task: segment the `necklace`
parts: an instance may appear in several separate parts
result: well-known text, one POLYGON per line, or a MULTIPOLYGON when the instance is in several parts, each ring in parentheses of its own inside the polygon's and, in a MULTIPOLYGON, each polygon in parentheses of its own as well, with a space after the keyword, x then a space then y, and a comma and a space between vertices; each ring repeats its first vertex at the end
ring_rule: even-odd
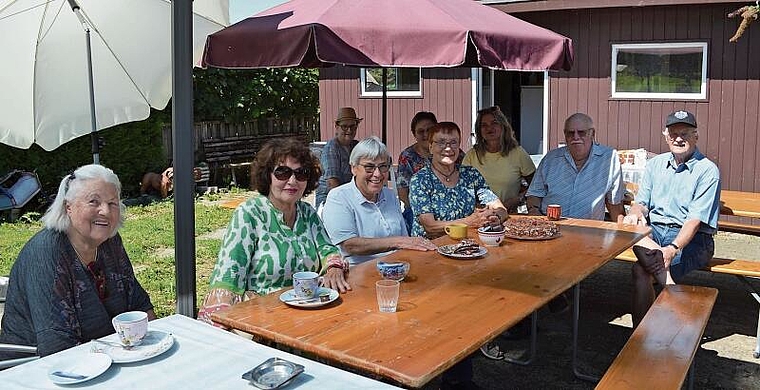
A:
MULTIPOLYGON (((72 243, 72 248, 73 248, 78 258, 83 262, 85 261, 84 257, 80 254, 74 245, 72 243)), ((98 250, 98 249, 96 246, 95 255, 93 261, 93 262, 97 260, 98 250)))
MULTIPOLYGON (((89 263, 85 265, 85 267, 91 276, 93 280, 98 297, 102 302, 108 296, 106 288, 105 275, 103 271, 97 264, 98 247, 96 247, 94 259, 89 263)), ((80 261, 83 261, 83 256, 78 252, 76 248, 72 244, 72 247, 80 261)))
POLYGON ((450 173, 448 175, 443 172, 437 168, 436 169, 435 165, 431 164, 432 168, 443 176, 446 182, 450 182, 450 178, 456 173, 459 171, 456 169, 455 169, 450 173))

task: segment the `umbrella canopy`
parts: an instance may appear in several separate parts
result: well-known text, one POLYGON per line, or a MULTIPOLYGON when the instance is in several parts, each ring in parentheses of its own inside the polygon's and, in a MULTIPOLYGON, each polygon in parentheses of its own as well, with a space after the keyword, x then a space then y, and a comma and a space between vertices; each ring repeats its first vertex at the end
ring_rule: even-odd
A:
POLYGON ((202 65, 223 68, 304 67, 323 67, 338 64, 366 67, 484 67, 496 69, 525 70, 570 69, 573 59, 572 45, 570 39, 471 0, 293 0, 257 14, 208 37, 202 65))
MULTIPOLYGON (((122 123, 147 119, 151 108, 164 109, 172 93, 171 51, 172 16, 170 0, 77 0, 82 20, 73 12, 68 0, 0 0, 0 49, 4 60, 0 62, 0 85, 4 86, 0 99, 0 143, 20 148, 29 148, 34 142, 46 150, 52 150, 64 143, 97 129, 102 129, 122 123), (96 126, 91 126, 90 95, 87 69, 92 65, 96 126), (91 39, 91 63, 87 53, 87 41, 83 25, 89 28, 91 39)), ((194 49, 194 63, 198 63, 206 36, 229 24, 228 0, 196 0, 193 5, 194 49)))

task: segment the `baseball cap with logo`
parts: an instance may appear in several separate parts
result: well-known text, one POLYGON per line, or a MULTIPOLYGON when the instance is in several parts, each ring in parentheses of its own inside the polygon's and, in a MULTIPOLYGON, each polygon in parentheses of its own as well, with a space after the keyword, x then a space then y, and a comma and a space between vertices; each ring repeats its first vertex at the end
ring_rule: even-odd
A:
POLYGON ((693 114, 687 111, 683 110, 679 110, 672 113, 667 117, 665 125, 667 127, 680 123, 686 124, 692 127, 697 128, 696 118, 693 114))

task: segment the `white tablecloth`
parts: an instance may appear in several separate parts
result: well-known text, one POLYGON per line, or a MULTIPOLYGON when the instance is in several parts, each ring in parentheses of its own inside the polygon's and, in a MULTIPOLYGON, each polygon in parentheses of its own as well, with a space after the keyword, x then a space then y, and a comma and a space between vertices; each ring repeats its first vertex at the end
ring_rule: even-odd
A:
MULTIPOLYGON (((0 389, 52 389, 75 388, 114 389, 172 389, 176 390, 195 389, 256 389, 240 376, 271 357, 279 357, 304 366, 306 370, 285 388, 288 389, 390 389, 395 387, 367 378, 262 345, 181 315, 175 315, 150 322, 149 328, 173 333, 175 340, 174 346, 162 355, 141 362, 122 364, 113 364, 101 375, 91 380, 75 385, 59 386, 52 383, 47 375, 51 368, 63 361, 69 361, 89 352, 92 345, 88 343, 0 372, 0 389)), ((115 341, 114 334, 105 338, 115 341)))

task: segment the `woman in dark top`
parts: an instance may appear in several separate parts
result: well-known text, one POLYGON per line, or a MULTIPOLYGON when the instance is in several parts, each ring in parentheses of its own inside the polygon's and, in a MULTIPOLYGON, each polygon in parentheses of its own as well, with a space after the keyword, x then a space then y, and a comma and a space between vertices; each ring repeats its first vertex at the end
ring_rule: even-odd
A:
MULTIPOLYGON (((0 336, 0 343, 6 343, 36 346, 41 357, 114 332, 110 319, 121 313, 133 310, 147 311, 149 320, 155 318, 150 298, 136 279, 130 262, 117 231, 124 220, 124 208, 120 198, 121 185, 117 176, 109 169, 99 165, 88 165, 79 168, 61 181, 55 201, 42 218, 45 228, 30 239, 21 251, 12 268, 0 336)), ((15 357, 8 354, 0 355, 0 359, 15 357)))

